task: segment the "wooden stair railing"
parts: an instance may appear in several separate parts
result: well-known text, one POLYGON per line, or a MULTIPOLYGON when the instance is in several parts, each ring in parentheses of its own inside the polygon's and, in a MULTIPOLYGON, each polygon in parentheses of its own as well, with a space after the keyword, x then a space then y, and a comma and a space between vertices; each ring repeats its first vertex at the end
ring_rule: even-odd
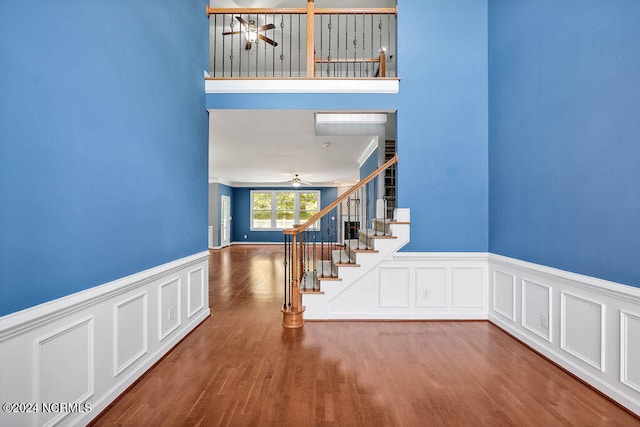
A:
POLYGON ((284 230, 284 285, 283 326, 287 328, 300 328, 304 323, 302 300, 302 293, 321 293, 319 280, 341 280, 337 275, 337 267, 357 267, 355 260, 355 252, 375 252, 371 247, 372 238, 393 238, 387 232, 387 226, 379 227, 378 222, 387 223, 387 210, 385 204, 385 191, 379 187, 384 180, 378 179, 389 168, 396 167, 398 159, 397 154, 304 223, 284 230), (363 231, 361 224, 365 225, 363 231), (371 223, 373 228, 369 229, 371 223))
POLYGON ((318 58, 314 50, 314 78, 317 78, 317 64, 361 64, 374 63, 378 65, 372 77, 379 77, 383 78, 386 77, 386 52, 382 49, 379 56, 374 58, 318 58))

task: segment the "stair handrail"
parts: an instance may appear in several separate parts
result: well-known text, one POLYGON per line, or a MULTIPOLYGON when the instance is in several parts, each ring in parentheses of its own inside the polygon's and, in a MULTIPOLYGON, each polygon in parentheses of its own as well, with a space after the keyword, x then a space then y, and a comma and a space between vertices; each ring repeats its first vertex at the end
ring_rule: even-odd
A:
POLYGON ((282 233, 289 235, 298 235, 315 224, 319 220, 326 215, 343 201, 349 197, 358 190, 377 177, 381 173, 398 162, 398 154, 396 153, 393 157, 362 180, 349 189, 349 190, 335 200, 304 223, 289 229, 284 229, 282 233))

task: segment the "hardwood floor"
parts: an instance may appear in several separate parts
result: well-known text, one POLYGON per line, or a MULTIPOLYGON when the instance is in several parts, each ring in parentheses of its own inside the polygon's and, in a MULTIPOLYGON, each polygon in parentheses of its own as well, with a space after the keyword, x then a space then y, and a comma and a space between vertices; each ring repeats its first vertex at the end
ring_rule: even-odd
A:
POLYGON ((333 426, 516 425, 520 426, 585 425, 640 425, 640 420, 555 366, 488 322, 307 322, 301 330, 288 330, 281 327, 282 280, 282 251, 280 246, 235 246, 210 253, 210 300, 212 315, 94 422, 98 426, 147 426, 287 425, 306 426, 320 425, 333 426))

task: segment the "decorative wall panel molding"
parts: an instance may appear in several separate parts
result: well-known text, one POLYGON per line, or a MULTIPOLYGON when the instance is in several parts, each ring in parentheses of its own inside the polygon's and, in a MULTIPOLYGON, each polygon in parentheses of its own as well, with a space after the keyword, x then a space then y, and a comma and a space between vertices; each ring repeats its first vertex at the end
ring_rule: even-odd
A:
POLYGON ((483 308, 484 296, 486 292, 485 281, 486 269, 483 267, 464 267, 454 266, 452 269, 452 307, 459 308, 483 308))
POLYGON ((159 303, 158 314, 159 336, 159 341, 164 340, 167 336, 180 327, 181 321, 181 278, 179 277, 159 285, 159 303))
POLYGON ((171 262, 112 282, 0 318, 0 402, 56 402, 69 404, 80 403, 85 411, 52 413, 15 414, 0 412, 0 425, 13 427, 60 424, 69 425, 86 425, 187 334, 209 316, 208 285, 201 277, 208 278, 208 251, 171 262), (188 286, 180 286, 181 282, 193 284, 192 292, 198 293, 198 297, 192 298, 192 316, 188 317, 188 286), (168 312, 167 304, 175 304, 174 320, 163 323, 160 312, 164 306, 165 316, 168 312), (161 341, 158 334, 148 332, 162 330, 166 335, 161 341))
POLYGON ((346 274, 357 273, 357 268, 345 269, 345 280, 335 282, 322 282, 324 303, 316 303, 315 295, 305 295, 304 303, 306 307, 305 316, 306 320, 323 319, 425 319, 487 319, 488 311, 488 281, 487 254, 477 253, 407 253, 397 252, 385 257, 381 263, 369 265, 366 255, 356 261, 364 268, 370 268, 369 272, 353 280, 346 274))
POLYGON ((379 270, 379 307, 383 308, 387 307, 402 308, 408 308, 410 305, 410 271, 408 267, 381 267, 379 270))
POLYGON ((443 267, 415 267, 416 281, 416 307, 447 308, 447 286, 448 280, 447 273, 447 268, 443 267))
POLYGON ((551 315, 552 299, 551 287, 523 279, 522 282, 522 326, 526 329, 534 333, 550 342, 552 341, 553 319, 551 315))
MULTIPOLYGON (((82 403, 94 394, 94 368, 95 364, 94 355, 94 316, 88 317, 71 323, 42 337, 35 340, 34 376, 33 399, 29 402, 48 403, 64 402, 69 403, 82 403)), ((37 411, 37 425, 54 425, 67 416, 66 412, 55 412, 37 411)))
POLYGON ((190 271, 188 275, 188 317, 191 318, 199 311, 204 308, 205 295, 204 295, 206 287, 205 272, 203 268, 197 268, 197 269, 190 271))
POLYGON ((117 376, 134 363, 147 352, 148 346, 148 319, 147 291, 128 298, 114 306, 114 376, 117 376))
POLYGON ((640 289, 497 255, 490 254, 488 258, 490 275, 492 282, 490 299, 499 304, 492 304, 488 320, 640 416, 640 356, 640 298, 640 289), (512 319, 504 315, 504 304, 513 297, 511 287, 506 285, 508 275, 512 276, 522 287, 516 287, 516 312, 512 319))
POLYGON ((492 307, 494 311, 504 316, 509 320, 516 321, 516 282, 515 275, 503 272, 498 270, 493 270, 493 292, 492 307))
POLYGON ((620 325, 621 331, 620 342, 621 346, 620 351, 621 356, 620 381, 627 386, 639 393, 640 391, 640 315, 631 313, 621 310, 620 313, 620 325))
POLYGON ((602 304, 561 291, 561 349, 567 352, 600 370, 604 372, 604 341, 605 337, 604 320, 604 308, 602 304))

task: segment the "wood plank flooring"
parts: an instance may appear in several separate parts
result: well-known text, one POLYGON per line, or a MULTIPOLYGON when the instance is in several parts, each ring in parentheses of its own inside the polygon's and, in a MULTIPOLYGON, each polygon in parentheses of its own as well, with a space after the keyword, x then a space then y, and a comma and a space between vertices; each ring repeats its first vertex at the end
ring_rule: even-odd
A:
POLYGON ((282 280, 282 248, 278 246, 234 246, 210 253, 210 302, 212 315, 97 419, 95 426, 426 426, 518 426, 593 425, 640 426, 640 420, 552 364, 488 322, 307 322, 300 331, 281 328, 282 280))

